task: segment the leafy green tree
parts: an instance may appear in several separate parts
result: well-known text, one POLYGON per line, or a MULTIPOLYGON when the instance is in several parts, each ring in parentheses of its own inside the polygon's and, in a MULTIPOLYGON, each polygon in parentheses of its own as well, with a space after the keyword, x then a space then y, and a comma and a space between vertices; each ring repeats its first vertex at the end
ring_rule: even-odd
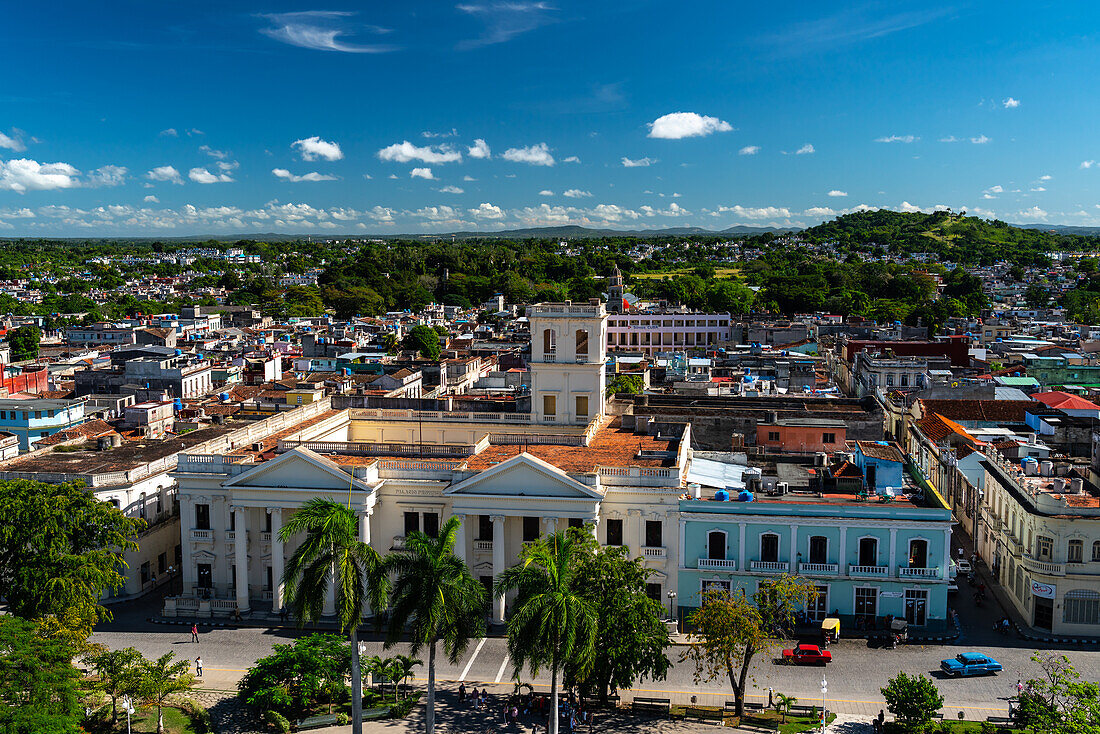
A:
POLYGON ((399 654, 393 657, 395 674, 394 681, 400 681, 403 686, 413 674, 415 667, 424 665, 421 660, 412 656, 402 655, 399 654))
POLYGON ((86 657, 85 661, 96 671, 99 679, 94 686, 110 698, 112 710, 112 722, 117 721, 117 702, 120 697, 135 693, 140 673, 140 667, 144 659, 140 652, 134 648, 129 647, 118 650, 104 650, 86 657))
POLYGON ((641 394, 644 390, 644 379, 641 375, 617 374, 608 384, 606 391, 609 396, 617 394, 641 394))
POLYGON ((776 693, 776 709, 782 712, 782 723, 786 723, 786 717, 789 713, 791 708, 799 701, 795 696, 789 696, 782 693, 776 693))
POLYGON ((713 680, 722 674, 727 677, 735 696, 737 717, 743 715, 748 674, 754 657, 768 650, 774 635, 792 627, 798 610, 804 608, 817 593, 814 584, 802 577, 785 574, 776 579, 761 583, 760 588, 751 598, 741 593, 731 593, 715 590, 702 593, 701 606, 689 616, 688 621, 699 641, 689 646, 681 656, 681 660, 691 660, 695 666, 694 676, 696 683, 713 680))
POLYGON ((587 688, 596 690, 601 701, 606 703, 610 688, 622 690, 630 688, 638 681, 647 678, 654 680, 664 679, 670 664, 665 652, 670 643, 661 603, 648 597, 645 586, 653 571, 645 567, 643 558, 630 558, 626 547, 599 547, 589 534, 574 530, 587 547, 581 558, 574 580, 574 589, 587 599, 597 613, 597 632, 595 646, 600 654, 590 657, 588 666, 581 667, 568 660, 565 669, 565 681, 581 681, 587 688))
POLYGON ((11 616, 0 616, 0 730, 6 734, 75 734, 82 730, 78 724, 83 713, 78 694, 78 673, 72 664, 75 649, 62 638, 47 638, 39 635, 33 622, 11 616))
POLYGON ((41 336, 40 330, 34 326, 27 325, 18 327, 11 331, 6 338, 11 350, 12 360, 16 362, 36 359, 38 355, 41 336))
POLYGON ((94 498, 80 486, 71 483, 51 484, 27 480, 0 482, 0 555, 0 595, 6 599, 11 613, 24 618, 37 620, 49 634, 68 634, 75 647, 84 643, 96 622, 109 617, 109 611, 99 603, 104 591, 121 587, 125 582, 123 552, 137 549, 136 536, 144 525, 143 521, 126 517, 112 505, 94 498))
POLYGON ((438 361, 441 353, 440 338, 439 334, 432 328, 424 325, 418 325, 410 329, 403 341, 403 347, 407 350, 418 353, 432 361, 438 361))
POLYGON ((173 662, 175 652, 169 652, 154 660, 143 660, 136 689, 142 699, 147 705, 156 706, 158 719, 157 734, 164 734, 163 706, 173 695, 191 690, 194 683, 194 676, 189 672, 190 664, 186 659, 173 662))
POLYGON ((386 646, 397 644, 407 629, 410 639, 411 655, 417 655, 426 645, 428 649, 428 677, 426 703, 426 734, 433 734, 435 723, 435 685, 437 644, 442 643, 444 652, 452 664, 456 664, 472 640, 484 635, 484 587, 471 573, 466 564, 453 553, 460 520, 452 516, 434 538, 420 532, 413 532, 406 536, 404 548, 390 554, 386 560, 388 570, 395 574, 392 597, 391 624, 386 646))
POLYGON ((1051 295, 1049 288, 1037 283, 1032 283, 1025 289, 1024 299, 1029 308, 1034 309, 1044 308, 1049 303, 1051 295))
POLYGON ((287 563, 283 578, 289 608, 300 623, 318 620, 322 613, 330 580, 336 581, 335 602, 337 619, 341 633, 348 635, 351 645, 352 725, 354 734, 362 732, 362 680, 360 671, 357 632, 367 602, 377 611, 385 607, 389 583, 382 558, 370 545, 359 540, 359 517, 351 507, 328 499, 315 497, 297 510, 280 531, 280 537, 284 543, 302 532, 306 536, 287 563))
POLYGON ((932 720, 934 714, 942 708, 944 700, 933 681, 923 675, 909 676, 903 672, 899 672, 898 676, 890 680, 886 687, 880 688, 888 709, 900 723, 914 731, 919 731, 932 720))
POLYGON ((271 655, 261 658, 247 671, 238 684, 239 697, 259 711, 276 711, 285 717, 296 719, 307 716, 319 703, 332 703, 333 681, 343 682, 350 671, 351 651, 349 643, 339 636, 330 634, 311 634, 288 644, 276 644, 271 655))
POLYGON ((558 687, 560 674, 570 665, 581 671, 592 665, 597 635, 598 613, 590 599, 578 591, 576 583, 583 562, 584 544, 573 534, 557 532, 524 546, 519 564, 505 570, 496 580, 494 593, 499 596, 511 591, 517 592, 512 614, 508 622, 508 649, 517 671, 526 665, 535 676, 541 668, 550 668, 551 690, 549 734, 558 734, 558 687))
POLYGON ((1080 676, 1065 655, 1050 652, 1042 653, 1037 652, 1031 657, 1042 669, 1042 676, 1029 680, 1017 703, 1014 716, 1016 725, 1028 729, 1055 734, 1091 734, 1100 730, 1100 686, 1095 682, 1081 681, 1080 676))

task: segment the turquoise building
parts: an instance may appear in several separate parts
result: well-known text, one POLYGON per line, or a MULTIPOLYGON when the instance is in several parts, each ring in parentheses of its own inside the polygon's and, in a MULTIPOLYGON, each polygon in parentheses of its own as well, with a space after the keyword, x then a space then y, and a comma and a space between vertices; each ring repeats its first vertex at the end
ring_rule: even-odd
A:
POLYGON ((26 399, 10 399, 0 399, 0 431, 15 434, 19 439, 20 452, 30 451, 37 441, 60 431, 80 424, 85 421, 84 400, 26 399))
POLYGON ((906 481, 905 494, 893 500, 861 499, 858 495, 803 492, 758 496, 752 501, 724 501, 717 499, 681 499, 678 598, 681 619, 699 606, 701 592, 714 588, 734 593, 755 594, 761 581, 785 573, 796 573, 814 581, 819 596, 805 612, 813 621, 837 614, 850 630, 860 618, 879 627, 887 615, 905 619, 912 625, 932 632, 946 627, 951 558, 951 512, 934 492, 925 493, 911 481, 906 481))

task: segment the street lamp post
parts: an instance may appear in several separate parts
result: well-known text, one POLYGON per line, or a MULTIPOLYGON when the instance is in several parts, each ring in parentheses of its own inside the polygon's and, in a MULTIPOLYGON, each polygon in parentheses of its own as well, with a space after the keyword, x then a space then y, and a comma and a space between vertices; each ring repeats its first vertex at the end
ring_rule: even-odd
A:
POLYGON ((131 734, 131 716, 135 710, 133 707, 131 700, 129 696, 124 696, 120 702, 124 711, 126 712, 127 720, 127 734, 131 734))
POLYGON ((827 719, 826 705, 827 683, 824 675, 821 682, 822 703, 821 726, 821 731, 824 732, 827 719))
POLYGON ((673 610, 673 605, 678 593, 674 591, 669 591, 667 594, 669 601, 669 616, 670 620, 675 618, 673 610))

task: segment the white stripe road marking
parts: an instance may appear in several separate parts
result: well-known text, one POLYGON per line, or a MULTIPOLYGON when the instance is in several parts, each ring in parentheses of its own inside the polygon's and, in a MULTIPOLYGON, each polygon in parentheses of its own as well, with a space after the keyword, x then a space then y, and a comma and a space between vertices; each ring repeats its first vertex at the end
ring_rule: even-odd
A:
POLYGON ((463 670, 459 680, 460 682, 464 681, 475 659, 485 644, 487 638, 482 638, 479 642, 466 665, 463 670))
POLYGON ((508 652, 504 652, 504 656, 494 682, 495 684, 499 684, 503 675, 506 666, 509 660, 508 652))

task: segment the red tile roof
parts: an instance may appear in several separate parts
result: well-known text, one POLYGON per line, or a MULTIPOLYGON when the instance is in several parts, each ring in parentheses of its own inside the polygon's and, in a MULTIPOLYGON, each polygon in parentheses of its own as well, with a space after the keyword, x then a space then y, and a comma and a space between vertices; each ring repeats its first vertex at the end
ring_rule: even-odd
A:
POLYGON ((1054 408, 1061 410, 1082 410, 1089 411, 1091 410, 1100 411, 1100 406, 1086 399, 1076 395, 1062 391, 1052 391, 1050 392, 1033 394, 1032 397, 1036 400, 1054 408))

